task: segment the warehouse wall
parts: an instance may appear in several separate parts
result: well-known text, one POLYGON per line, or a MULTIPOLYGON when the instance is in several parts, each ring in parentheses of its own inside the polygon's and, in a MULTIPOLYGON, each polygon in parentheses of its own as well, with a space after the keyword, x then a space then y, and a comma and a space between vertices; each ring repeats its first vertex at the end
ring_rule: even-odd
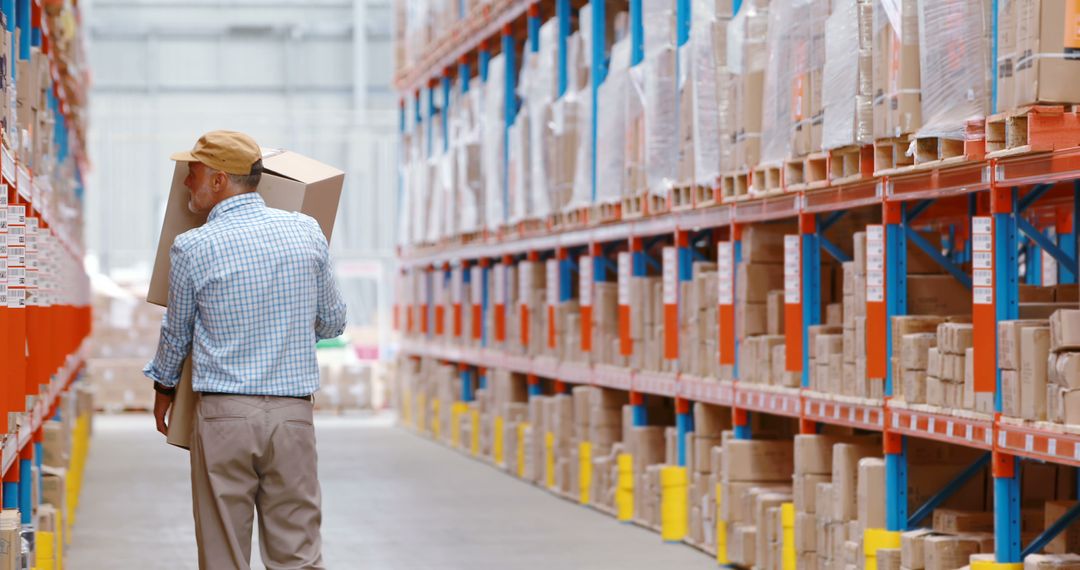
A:
POLYGON ((349 297, 353 324, 375 324, 378 306, 389 307, 373 277, 388 271, 393 251, 396 172, 396 104, 389 86, 392 73, 391 42, 391 12, 388 0, 236 0, 208 1, 97 0, 85 4, 93 77, 90 144, 93 169, 87 191, 87 244, 102 271, 124 280, 146 278, 153 261, 173 166, 167 157, 173 151, 189 148, 203 131, 225 128, 250 132, 262 146, 290 148, 346 170, 347 176, 332 249, 342 268, 338 276, 349 297))

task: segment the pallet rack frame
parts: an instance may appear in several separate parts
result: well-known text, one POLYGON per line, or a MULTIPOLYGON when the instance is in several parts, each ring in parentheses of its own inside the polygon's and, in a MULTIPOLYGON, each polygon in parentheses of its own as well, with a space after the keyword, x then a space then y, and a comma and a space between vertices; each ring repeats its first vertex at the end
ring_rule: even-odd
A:
MULTIPOLYGON (((811 434, 821 423, 883 432, 887 480, 887 536, 914 526, 974 474, 989 465, 994 479, 996 559, 1001 568, 1014 568, 1026 553, 1034 552, 1080 516, 1080 506, 1072 509, 1026 548, 1020 542, 1018 461, 1025 458, 1080 467, 1080 431, 1001 418, 1000 375, 995 358, 976 358, 977 392, 994 395, 994 415, 953 414, 892 402, 890 317, 906 314, 906 251, 909 242, 926 252, 950 274, 976 291, 973 312, 977 355, 996 356, 996 322, 1017 318, 1019 234, 1026 235, 1028 256, 1045 252, 1059 262, 1060 283, 1076 283, 1076 225, 1080 216, 1080 147, 1001 159, 983 159, 945 168, 908 172, 809 191, 786 192, 779 196, 724 203, 704 208, 551 233, 512 231, 470 245, 446 245, 400 251, 403 272, 424 271, 442 263, 454 267, 479 266, 483 301, 472 300, 478 318, 494 310, 495 340, 505 340, 505 299, 497 282, 493 303, 487 290, 487 275, 493 264, 497 281, 505 278, 504 268, 522 256, 536 262, 542 252, 554 252, 559 262, 559 303, 570 299, 572 262, 566 253, 573 248, 588 248, 577 268, 590 267, 584 283, 605 281, 612 251, 625 245, 628 251, 617 256, 619 279, 645 275, 650 260, 643 240, 664 236, 676 245, 677 280, 690 280, 688 231, 728 227, 729 240, 719 242, 721 265, 741 262, 741 231, 746 225, 782 219, 797 219, 798 274, 792 288, 797 302, 787 302, 789 347, 788 371, 803 372, 801 389, 769 390, 739 382, 738 343, 734 335, 734 301, 720 300, 720 363, 734 367, 734 381, 712 381, 685 374, 672 375, 509 354, 490 349, 489 335, 481 317, 481 348, 462 348, 406 339, 403 352, 463 364, 462 370, 502 368, 527 375, 531 395, 540 393, 539 376, 553 379, 562 390, 563 382, 601 386, 629 391, 634 425, 645 425, 644 394, 675 398, 680 436, 690 429, 689 401, 732 407, 736 438, 751 438, 749 415, 756 412, 799 418, 802 432, 811 434), (867 302, 867 366, 886 379, 883 401, 828 396, 808 390, 808 328, 821 320, 819 300, 821 251, 839 259, 843 255, 822 233, 847 210, 880 207, 885 281, 882 300, 867 302), (988 452, 909 517, 905 495, 907 474, 906 437, 928 438, 988 452), (970 228, 962 251, 955 248, 955 227, 950 226, 948 242, 952 258, 934 250, 913 224, 936 200, 968 195, 970 224, 989 229, 993 264, 975 268, 975 279, 960 270, 956 262, 972 260, 974 237, 970 228), (1071 181, 1073 185, 1054 239, 1026 220, 1023 213, 1059 183, 1071 181)), ((460 59, 461 88, 468 89, 468 54, 476 49, 481 81, 486 81, 487 39, 500 32, 507 59, 506 129, 516 111, 513 22, 526 16, 531 49, 537 49, 541 2, 510 0, 487 6, 445 37, 416 65, 400 71, 395 82, 401 92, 417 94, 416 126, 422 123, 419 111, 419 87, 460 59)), ((596 196, 597 91, 606 74, 604 2, 593 2, 592 83, 592 196, 596 196)), ((641 63, 643 34, 640 0, 630 0, 631 65, 641 63)), ((553 0, 560 49, 570 32, 571 0, 553 0)), ((680 46, 689 32, 689 0, 678 1, 677 27, 680 46)), ((559 95, 566 93, 566 49, 558 50, 559 95)), ((685 463, 684 437, 679 438, 679 464, 685 463)), ((620 321, 629 309, 620 299, 620 321)), ((401 129, 407 131, 403 98, 401 129)), ((430 284, 424 303, 431 308, 430 284)), ((473 374, 464 372, 470 391, 473 374)))

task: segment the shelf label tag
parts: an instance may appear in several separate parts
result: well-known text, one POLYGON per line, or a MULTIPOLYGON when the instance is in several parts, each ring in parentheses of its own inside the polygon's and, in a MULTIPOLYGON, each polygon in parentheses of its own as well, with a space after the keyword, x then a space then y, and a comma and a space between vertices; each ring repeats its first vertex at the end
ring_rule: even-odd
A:
POLYGON ((632 264, 631 261, 631 254, 628 252, 620 252, 617 259, 618 273, 618 305, 630 306, 630 284, 632 264))
POLYGON ((506 279, 507 275, 506 270, 506 266, 502 263, 498 263, 494 265, 494 275, 493 279, 494 283, 494 303, 498 305, 506 305, 506 279))
POLYGON ((676 305, 678 301, 678 255, 677 248, 673 247, 664 247, 662 252, 663 288, 663 303, 666 305, 676 305))
POLYGON ((784 262, 785 304, 799 304, 801 300, 801 236, 797 235, 786 235, 784 241, 784 262))
POLYGON ((730 241, 718 243, 718 303, 721 305, 734 305, 734 244, 730 241))
POLYGON ((582 307, 592 307, 593 268, 594 261, 591 256, 581 256, 578 263, 579 269, 579 302, 582 307))
POLYGON ((451 276, 451 302, 455 305, 459 305, 463 303, 463 289, 464 285, 463 280, 465 271, 461 266, 457 266, 452 269, 451 276))
POLYGON ((534 262, 524 261, 518 264, 518 305, 528 305, 530 300, 531 293, 534 287, 534 270, 535 272, 534 262))
POLYGON ((549 306, 555 306, 559 304, 560 298, 560 290, 561 286, 559 272, 559 262, 555 259, 548 259, 545 264, 546 278, 546 301, 549 306))
POLYGON ((867 229, 866 246, 866 298, 867 302, 885 302, 885 252, 884 225, 868 225, 867 229))
POLYGON ((474 305, 481 305, 483 301, 483 268, 479 266, 474 266, 470 268, 471 274, 470 284, 471 294, 471 300, 474 305))

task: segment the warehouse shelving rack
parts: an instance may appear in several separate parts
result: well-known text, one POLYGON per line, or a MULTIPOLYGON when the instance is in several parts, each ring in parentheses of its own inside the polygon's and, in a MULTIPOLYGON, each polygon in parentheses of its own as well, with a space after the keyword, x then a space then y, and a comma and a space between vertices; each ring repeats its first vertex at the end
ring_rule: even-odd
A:
MULTIPOLYGON (((7 223, 0 226, 0 245, 5 246, 2 281, 6 303, 0 306, 0 342, 4 373, 0 396, 0 423, 5 428, 0 463, 3 472, 2 501, 3 509, 19 509, 24 532, 33 530, 32 487, 37 483, 32 476, 32 463, 41 468, 44 423, 58 416, 59 398, 82 374, 86 354, 85 340, 90 330, 89 280, 83 269, 84 252, 79 227, 55 216, 49 204, 55 200, 50 179, 36 176, 6 137, 0 143, 0 214, 7 223)), ((43 10, 61 10, 64 3, 35 0, 3 0, 0 5, 9 33, 19 32, 19 42, 13 41, 7 61, 14 79, 16 70, 15 62, 30 60, 32 46, 40 49, 47 59, 51 76, 46 98, 55 115, 54 135, 60 161, 69 157, 73 162, 77 196, 82 193, 82 174, 88 166, 82 132, 76 125, 86 93, 68 91, 73 84, 60 81, 65 75, 82 73, 73 60, 61 61, 51 43, 52 32, 43 10)))
MULTIPOLYGON (((1034 552, 1080 517, 1080 506, 1071 510, 1030 545, 1020 544, 1019 460, 1046 461, 1080 468, 1080 428, 1014 420, 1001 417, 1000 372, 996 367, 996 322, 1016 318, 1020 279, 1017 254, 1023 244, 1029 260, 1045 250, 1063 269, 1061 283, 1076 283, 1077 259, 1075 225, 1080 218, 1080 147, 997 159, 984 159, 941 168, 908 171, 814 190, 793 191, 766 198, 751 199, 556 232, 507 231, 468 244, 450 243, 400 250, 401 271, 437 275, 414 302, 420 308, 420 323, 413 322, 413 306, 395 308, 395 315, 408 314, 401 328, 430 340, 403 340, 402 352, 475 368, 482 384, 485 369, 507 369, 527 376, 531 387, 538 387, 538 378, 618 389, 630 392, 636 426, 644 424, 643 393, 675 399, 680 435, 689 429, 689 401, 732 408, 737 438, 751 438, 749 414, 756 412, 799 419, 802 432, 812 434, 820 423, 883 432, 887 474, 887 529, 881 529, 886 542, 899 542, 897 533, 908 529, 988 463, 994 480, 996 567, 1016 569, 1026 553, 1034 552), (819 302, 789 302, 787 322, 789 372, 804 371, 802 388, 788 389, 739 383, 732 299, 720 299, 720 363, 735 366, 735 382, 517 355, 489 349, 491 336, 503 341, 505 307, 487 291, 487 273, 524 258, 535 261, 550 255, 559 261, 559 303, 572 298, 572 251, 585 251, 575 269, 584 282, 606 280, 607 274, 643 275, 650 260, 644 245, 647 239, 671 244, 660 269, 673 280, 689 280, 690 234, 712 229, 711 238, 731 276, 740 256, 740 231, 749 225, 779 220, 798 220, 799 230, 792 243, 799 271, 786 277, 798 300, 819 299, 821 255, 844 255, 823 236, 823 230, 852 209, 880 210, 881 222, 868 230, 880 239, 885 282, 880 297, 867 301, 867 364, 869 376, 886 378, 885 399, 869 400, 816 393, 808 389, 805 362, 808 327, 821 321, 819 302), (995 414, 953 411, 892 401, 890 317, 906 314, 906 253, 909 242, 924 251, 972 291, 977 393, 993 395, 995 414), (915 513, 907 513, 905 437, 926 438, 989 452, 915 513), (442 321, 431 308, 443 287, 459 291, 471 272, 474 280, 482 276, 482 301, 472 308, 478 317, 494 310, 496 331, 473 330, 484 347, 467 348, 435 343, 427 320, 442 321), (948 230, 948 253, 935 250, 917 231, 928 227, 948 230), (1056 241, 1038 226, 1058 226, 1056 241), (960 262, 975 262, 971 276, 962 269, 960 262)), ((528 18, 527 30, 537 30, 542 12, 559 18, 560 43, 570 32, 570 0, 537 3, 525 0, 500 2, 471 17, 416 65, 397 74, 398 90, 415 95, 429 78, 447 76, 454 62, 465 62, 478 45, 481 69, 487 59, 486 40, 502 31, 505 49, 512 48, 513 21, 528 18)), ((630 1, 632 53, 640 52, 640 1, 630 1)), ((591 47, 594 71, 606 64, 602 24, 591 47)), ((678 2, 679 31, 689 25, 689 2, 678 2)), ((512 66, 507 73, 508 112, 513 100, 512 66)), ((678 356, 677 341, 665 342, 665 357, 678 356)), ((565 87, 566 61, 559 60, 560 87, 565 87)), ((1025 280, 1038 284, 1032 262, 1025 280)), ((679 459, 683 462, 685 438, 679 437, 679 459)), ((604 74, 593 72, 594 93, 604 74)), ((417 106, 416 128, 425 123, 417 106)), ((469 68, 462 63, 461 77, 468 77, 469 68)), ((402 99, 402 130, 407 129, 402 99)), ((468 304, 460 294, 452 302, 468 304)), ((620 313, 631 310, 620 300, 620 313)))

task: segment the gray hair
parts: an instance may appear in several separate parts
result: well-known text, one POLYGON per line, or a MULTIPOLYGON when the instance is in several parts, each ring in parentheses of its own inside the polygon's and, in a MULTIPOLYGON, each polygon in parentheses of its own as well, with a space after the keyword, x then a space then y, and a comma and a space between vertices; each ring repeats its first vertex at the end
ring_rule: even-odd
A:
POLYGON ((252 166, 249 174, 243 175, 238 175, 228 174, 231 183, 248 189, 252 191, 258 187, 264 169, 262 159, 258 159, 252 166))

